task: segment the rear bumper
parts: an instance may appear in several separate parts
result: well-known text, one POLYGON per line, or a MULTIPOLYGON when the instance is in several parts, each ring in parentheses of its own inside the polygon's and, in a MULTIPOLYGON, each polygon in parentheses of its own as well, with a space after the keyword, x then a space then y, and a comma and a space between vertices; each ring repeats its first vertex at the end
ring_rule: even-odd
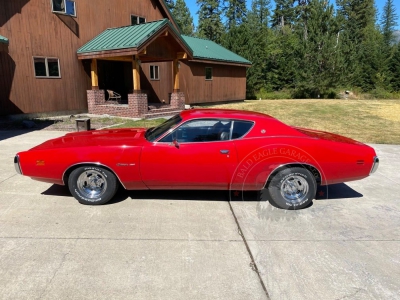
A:
POLYGON ((19 161, 19 157, 17 154, 14 158, 14 166, 17 173, 22 175, 22 172, 19 161))
POLYGON ((374 158, 374 161, 371 169, 370 174, 372 174, 378 169, 379 163, 379 159, 376 155, 374 158))

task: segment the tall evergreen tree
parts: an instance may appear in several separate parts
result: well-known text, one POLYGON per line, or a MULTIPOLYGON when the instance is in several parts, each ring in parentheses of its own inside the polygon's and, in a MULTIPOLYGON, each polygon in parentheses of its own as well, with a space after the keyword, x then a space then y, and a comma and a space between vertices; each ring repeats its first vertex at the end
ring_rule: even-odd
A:
POLYGON ((270 0, 253 0, 252 2, 250 15, 251 14, 252 16, 250 17, 254 19, 253 20, 248 22, 253 22, 253 24, 258 24, 259 26, 268 27, 269 23, 270 13, 270 7, 271 3, 270 0))
POLYGON ((275 2, 276 6, 272 16, 272 26, 274 27, 279 26, 277 27, 283 28, 283 26, 292 24, 295 18, 294 7, 293 8, 294 1, 292 0, 275 0, 275 2))
POLYGON ((164 0, 166 4, 168 9, 172 12, 173 12, 175 5, 174 0, 164 0))
POLYGON ((400 92, 400 43, 395 46, 395 50, 393 55, 390 61, 390 68, 389 66, 392 75, 390 79, 390 84, 393 90, 397 92, 400 92))
POLYGON ((397 14, 396 14, 394 5, 393 0, 387 0, 383 8, 383 11, 381 19, 381 24, 384 41, 387 46, 389 46, 395 42, 394 32, 397 25, 397 14))
POLYGON ((298 62, 297 60, 296 87, 300 92, 300 96, 305 96, 318 97, 327 93, 331 89, 336 88, 340 81, 340 77, 343 70, 343 66, 340 53, 338 46, 337 35, 339 28, 334 12, 333 5, 328 4, 327 0, 311 0, 307 5, 307 25, 301 19, 296 26, 300 41, 300 46, 297 50, 298 62), (308 37, 304 39, 304 27, 307 26, 308 37))
POLYGON ((246 0, 225 0, 224 14, 227 20, 226 26, 228 30, 243 23, 245 19, 247 11, 246 6, 246 0))
POLYGON ((222 35, 224 31, 223 25, 221 19, 221 13, 220 4, 219 0, 197 0, 197 4, 199 5, 199 9, 198 14, 199 14, 198 33, 199 37, 206 38, 215 42, 220 43, 222 35))
POLYGON ((194 29, 193 19, 187 6, 184 0, 176 0, 175 6, 173 11, 173 15, 175 19, 183 34, 188 35, 193 35, 194 29))
POLYGON ((363 73, 370 63, 366 53, 368 52, 367 45, 371 36, 371 33, 374 34, 375 22, 375 17, 376 13, 374 5, 374 0, 336 0, 339 24, 341 24, 340 39, 342 54, 346 59, 345 61, 346 65, 343 76, 347 81, 348 87, 355 86, 366 88, 366 82, 371 81, 365 77, 372 75, 363 73))

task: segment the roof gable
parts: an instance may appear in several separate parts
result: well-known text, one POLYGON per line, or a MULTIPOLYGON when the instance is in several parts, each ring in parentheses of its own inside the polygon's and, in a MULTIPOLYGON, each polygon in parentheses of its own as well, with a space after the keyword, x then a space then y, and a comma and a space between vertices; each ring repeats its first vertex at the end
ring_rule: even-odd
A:
POLYGON ((84 45, 77 50, 77 54, 82 56, 86 54, 125 49, 127 50, 134 49, 137 51, 142 48, 162 32, 166 29, 173 33, 175 37, 187 51, 190 57, 192 56, 192 50, 176 29, 172 25, 168 19, 162 19, 162 20, 135 25, 114 28, 110 28, 104 31, 84 45))
POLYGON ((219 45, 212 41, 200 38, 191 37, 183 35, 181 36, 186 42, 193 50, 193 55, 194 59, 219 61, 229 63, 235 63, 240 64, 251 65, 251 62, 246 59, 223 47, 219 45))

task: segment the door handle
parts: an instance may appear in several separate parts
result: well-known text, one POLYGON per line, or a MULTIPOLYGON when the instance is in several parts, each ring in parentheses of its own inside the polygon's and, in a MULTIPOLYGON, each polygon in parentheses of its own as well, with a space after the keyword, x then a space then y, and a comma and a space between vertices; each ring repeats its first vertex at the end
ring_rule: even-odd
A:
POLYGON ((220 150, 220 153, 223 154, 229 154, 229 150, 220 150))

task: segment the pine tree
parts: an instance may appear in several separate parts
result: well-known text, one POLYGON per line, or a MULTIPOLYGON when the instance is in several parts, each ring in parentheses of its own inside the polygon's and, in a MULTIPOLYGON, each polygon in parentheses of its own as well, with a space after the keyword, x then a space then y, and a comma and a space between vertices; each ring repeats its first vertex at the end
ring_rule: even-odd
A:
POLYGON ((189 35, 189 36, 193 35, 194 29, 193 19, 187 6, 184 0, 176 0, 175 6, 173 11, 173 15, 177 23, 181 30, 182 34, 189 35))
POLYGON ((393 0, 387 0, 384 6, 382 15, 381 20, 382 34, 383 32, 384 41, 387 46, 389 46, 395 42, 394 32, 397 25, 397 17, 395 10, 394 3, 393 5, 393 0))
MULTIPOLYGON (((249 14, 251 14, 251 18, 253 18, 252 22, 256 24, 259 24, 259 26, 268 27, 269 23, 270 13, 270 4, 271 4, 270 0, 253 0, 252 3, 252 8, 250 13, 249 14)), ((250 15, 249 16, 250 19, 250 15)))
POLYGON ((168 9, 169 9, 171 13, 173 12, 175 5, 174 0, 164 0, 168 9))
POLYGON ((297 50, 297 56, 296 87, 301 96, 316 97, 324 96, 332 89, 337 88, 343 68, 342 58, 340 54, 337 36, 339 28, 334 12, 333 5, 329 5, 325 0, 311 0, 307 6, 306 14, 307 25, 300 18, 296 27, 300 41, 300 46, 297 50), (307 38, 304 38, 304 26, 307 26, 307 38))
POLYGON ((283 26, 292 24, 295 18, 294 8, 293 5, 294 1, 292 0, 275 0, 276 7, 273 13, 272 20, 271 19, 273 28, 274 27, 278 27, 282 28, 283 26))
POLYGON ((392 75, 390 79, 390 84, 393 90, 397 92, 400 92, 400 44, 397 44, 394 49, 395 49, 394 53, 390 61, 390 66, 389 68, 392 75))
POLYGON ((365 90, 367 86, 371 87, 370 80, 368 77, 377 75, 375 74, 367 74, 364 72, 372 66, 372 69, 376 69, 368 58, 367 52, 369 52, 368 47, 371 34, 375 34, 375 17, 376 13, 374 5, 374 0, 336 0, 339 24, 341 24, 340 39, 342 54, 346 59, 345 62, 346 66, 344 69, 343 78, 346 78, 348 87, 354 86, 363 87, 365 90))
POLYGON ((243 23, 245 19, 247 13, 246 4, 246 0, 225 0, 225 2, 224 13, 227 20, 227 24, 226 27, 228 30, 243 23))
POLYGON ((206 38, 220 44, 222 34, 224 31, 221 19, 221 13, 220 4, 219 0, 197 0, 197 4, 199 5, 199 9, 198 14, 199 14, 198 33, 199 37, 206 38))

